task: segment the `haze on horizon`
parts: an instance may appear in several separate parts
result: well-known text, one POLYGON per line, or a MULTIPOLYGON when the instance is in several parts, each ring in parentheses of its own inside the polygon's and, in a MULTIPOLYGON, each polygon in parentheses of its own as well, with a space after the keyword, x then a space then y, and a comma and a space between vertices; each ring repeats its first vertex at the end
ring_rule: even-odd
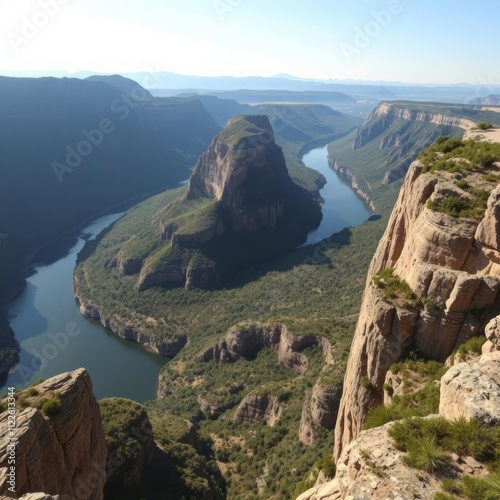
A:
POLYGON ((497 63, 500 44, 497 34, 500 3, 495 0, 436 2, 429 0, 360 0, 355 3, 344 0, 272 0, 146 0, 126 3, 118 0, 3 0, 0 6, 0 74, 7 75, 44 71, 48 73, 89 71, 99 73, 162 72, 208 76, 269 76, 287 74, 307 79, 393 81, 425 84, 468 83, 474 85, 500 84, 500 70, 497 63))

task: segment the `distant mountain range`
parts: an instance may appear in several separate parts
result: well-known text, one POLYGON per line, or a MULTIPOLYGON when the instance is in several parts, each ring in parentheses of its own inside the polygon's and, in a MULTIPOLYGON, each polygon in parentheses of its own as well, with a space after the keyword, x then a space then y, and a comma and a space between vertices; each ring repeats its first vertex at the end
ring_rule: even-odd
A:
MULTIPOLYGON (((413 84, 398 82, 368 81, 356 80, 323 80, 298 78, 290 75, 281 74, 270 77, 253 76, 243 77, 221 76, 209 77, 205 76, 183 75, 167 72, 128 72, 120 75, 136 81, 142 86, 150 90, 168 90, 177 92, 162 95, 172 95, 186 89, 195 90, 226 91, 241 90, 261 90, 343 92, 356 100, 371 99, 385 100, 396 99, 458 103, 469 103, 488 94, 500 94, 500 84, 478 82, 476 85, 464 83, 446 85, 438 84, 413 84)), ((48 76, 86 78, 95 75, 95 72, 83 71, 74 74, 63 72, 37 71, 39 72, 3 72, 8 76, 28 76, 33 77, 48 76)))

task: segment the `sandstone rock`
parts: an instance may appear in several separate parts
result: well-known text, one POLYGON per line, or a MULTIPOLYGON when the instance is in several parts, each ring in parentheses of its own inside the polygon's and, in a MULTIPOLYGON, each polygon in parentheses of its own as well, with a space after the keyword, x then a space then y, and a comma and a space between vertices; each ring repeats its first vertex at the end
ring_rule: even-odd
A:
MULTIPOLYGON (((423 165, 417 161, 410 168, 396 204, 368 271, 367 282, 344 381, 344 390, 335 432, 335 458, 339 457, 343 447, 358 435, 367 411, 370 407, 383 401, 383 385, 388 367, 398 360, 405 347, 412 343, 427 356, 444 361, 458 345, 480 332, 485 325, 483 317, 488 319, 500 311, 500 267, 489 250, 497 252, 500 210, 499 206, 500 188, 494 189, 490 196, 485 218, 463 217, 457 218, 426 207, 428 199, 438 201, 449 195, 471 196, 457 188, 451 173, 423 173, 423 165), (417 308, 407 307, 405 312, 389 302, 383 301, 379 292, 371 284, 372 275, 385 268, 394 268, 397 275, 408 283, 412 290, 430 305, 417 308), (360 383, 365 376, 373 389, 367 392, 360 383), (473 314, 474 310, 488 311, 482 315, 473 314)), ((485 188, 484 181, 479 173, 467 173, 467 181, 471 187, 485 188)), ((498 327, 491 325, 488 335, 496 342, 498 327)), ((390 105, 383 105, 379 111, 382 115, 393 112, 390 105)), ((485 347, 485 352, 494 348, 490 340, 485 347)))
POLYGON ((309 335, 298 337, 292 335, 282 323, 249 323, 235 326, 229 329, 224 340, 200 353, 198 359, 206 362, 212 360, 223 363, 233 362, 242 357, 246 358, 255 356, 262 348, 270 348, 276 351, 280 362, 289 368, 301 372, 307 364, 307 358, 301 351, 315 345, 322 345, 326 361, 331 360, 331 346, 320 337, 309 335))
POLYGON ((487 209, 483 219, 477 228, 475 236, 476 240, 481 244, 497 252, 500 252, 500 186, 497 186, 492 192, 488 200, 487 209))
POLYGON ((297 500, 341 500, 346 499, 367 500, 375 498, 411 499, 416 498, 432 498, 441 488, 439 479, 430 474, 419 470, 420 479, 415 475, 415 470, 405 465, 403 461, 404 453, 394 448, 388 431, 394 423, 390 423, 383 426, 361 432, 358 437, 345 447, 337 462, 337 471, 335 479, 311 489, 299 496, 297 500))
MULTIPOLYGON (((58 394, 61 402, 61 409, 49 418, 35 408, 28 407, 18 413, 16 435, 18 441, 16 463, 16 494, 21 495, 31 492, 47 492, 51 494, 69 495, 77 498, 102 500, 105 480, 106 445, 98 405, 92 393, 92 384, 89 376, 85 369, 81 369, 54 377, 38 385, 39 398, 49 394, 58 394)), ((6 493, 7 447, 7 412, 0 414, 0 427, 3 438, 0 442, 0 494, 6 493)))
POLYGON ((261 420, 263 420, 268 426, 273 427, 280 417, 282 410, 282 406, 278 401, 277 397, 269 394, 248 394, 242 401, 236 411, 233 419, 237 422, 255 422, 261 420))
POLYGON ((483 346, 483 353, 494 351, 496 350, 500 351, 500 316, 497 316, 490 321, 487 325, 485 329, 485 333, 487 341, 483 346))
POLYGON ((51 496, 53 495, 48 495, 44 493, 29 493, 19 498, 22 500, 60 500, 60 496, 59 495, 51 496))
POLYGON ((500 421, 500 387, 499 383, 486 374, 484 365, 495 363, 493 371, 497 371, 500 361, 500 356, 496 355, 496 359, 482 361, 483 365, 476 363, 470 365, 466 363, 461 363, 450 368, 441 380, 441 390, 439 414, 450 420, 457 420, 461 418, 473 419, 487 425, 498 425, 500 421))

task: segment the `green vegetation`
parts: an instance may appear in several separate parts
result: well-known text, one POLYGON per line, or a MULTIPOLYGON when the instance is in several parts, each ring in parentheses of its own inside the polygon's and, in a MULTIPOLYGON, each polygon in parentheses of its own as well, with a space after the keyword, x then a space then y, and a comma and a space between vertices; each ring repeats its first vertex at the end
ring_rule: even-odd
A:
POLYGON ((432 472, 439 470, 446 466, 448 454, 453 452, 463 456, 472 456, 477 460, 486 464, 494 470, 500 466, 500 429, 496 427, 486 427, 474 420, 468 421, 464 419, 452 422, 439 417, 430 419, 412 418, 400 422, 396 422, 389 432, 397 449, 408 452, 407 463, 412 466, 430 468, 432 472))
POLYGON ((372 282, 375 287, 383 290, 383 295, 385 300, 402 299, 408 302, 409 301, 412 303, 416 301, 416 296, 406 281, 401 279, 395 274, 395 270, 392 268, 384 268, 372 277, 372 282))
POLYGON ((103 425, 105 431, 106 443, 108 450, 108 460, 112 459, 110 463, 121 465, 126 464, 131 464, 139 458, 141 451, 141 442, 144 438, 144 433, 150 429, 142 428, 140 424, 144 413, 144 407, 138 403, 130 400, 119 398, 109 398, 99 401, 99 403, 103 425), (133 432, 134 429, 140 429, 141 433, 133 432), (142 434, 142 439, 136 437, 142 434))
MULTIPOLYGON (((364 430, 380 426, 392 421, 413 417, 422 417, 437 413, 439 408, 439 387, 438 382, 446 370, 445 365, 437 361, 425 358, 415 350, 410 350, 399 363, 390 366, 390 372, 399 376, 402 380, 404 395, 393 395, 391 402, 388 406, 381 405, 370 408, 363 425, 364 430)), ((384 390, 391 396, 394 388, 386 383, 384 390)))
POLYGON ((464 170, 487 169, 492 167, 495 162, 500 161, 500 144, 483 141, 465 140, 440 136, 436 140, 430 147, 420 153, 418 157, 424 164, 424 172, 432 172, 445 171, 453 173, 464 170))
POLYGON ((493 127, 492 123, 486 122, 482 122, 478 124, 477 124, 476 128, 480 130, 487 130, 493 128, 493 127))
MULTIPOLYGON (((58 414, 62 408, 62 402, 59 395, 57 394, 50 398, 51 399, 44 400, 42 404, 41 403, 41 408, 42 412, 50 418, 54 418, 58 414)), ((28 391, 28 395, 38 395, 38 391, 34 392, 33 393, 33 389, 28 391)))
POLYGON ((469 354, 476 355, 476 356, 481 354, 481 350, 483 345, 486 341, 486 336, 476 336, 471 338, 467 341, 460 345, 458 349, 458 356, 463 360, 465 360, 469 354))
POLYGON ((418 445, 414 445, 409 448, 409 453, 404 459, 405 463, 410 466, 423 470, 430 473, 434 473, 440 471, 448 465, 448 458, 444 451, 444 449, 436 444, 436 440, 432 437, 428 436, 424 436, 418 443, 418 445))

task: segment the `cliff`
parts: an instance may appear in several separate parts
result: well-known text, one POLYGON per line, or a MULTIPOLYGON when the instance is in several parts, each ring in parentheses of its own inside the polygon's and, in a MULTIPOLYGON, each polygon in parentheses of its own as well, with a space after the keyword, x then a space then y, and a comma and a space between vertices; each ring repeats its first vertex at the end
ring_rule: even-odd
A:
MULTIPOLYGON (((17 423, 15 431, 16 447, 16 477, 15 494, 19 496, 31 492, 41 492, 65 495, 75 498, 98 500, 103 498, 103 489, 106 478, 105 463, 107 453, 103 428, 100 417, 99 407, 92 392, 92 385, 89 375, 83 368, 69 373, 62 374, 21 392, 16 396, 17 410, 17 423)), ((8 440, 4 438, 0 444, 0 494, 10 497, 14 497, 9 489, 8 476, 9 467, 7 460, 9 455, 8 440)), ((8 436, 9 412, 4 410, 0 415, 1 436, 8 436)), ((4 400, 4 404, 10 401, 4 400)))
POLYGON ((499 293, 500 287, 500 187, 496 187, 498 164, 488 161, 488 169, 466 158, 445 160, 451 162, 441 169, 433 167, 446 155, 460 157, 469 148, 481 148, 480 143, 458 141, 455 153, 439 151, 440 145, 434 148, 432 161, 427 157, 412 164, 386 229, 371 264, 344 381, 344 390, 335 432, 335 459, 339 457, 345 446, 359 435, 368 408, 382 402, 385 376, 390 365, 398 361, 407 347, 414 344, 425 356, 443 360, 461 343, 483 330, 488 320, 498 312, 500 305, 499 293), (455 204, 466 209, 454 210, 455 204))
MULTIPOLYGON (((335 479, 327 482, 319 480, 316 486, 298 497, 298 500, 338 500, 352 497, 361 499, 376 498, 433 498, 443 487, 440 475, 423 470, 416 470, 409 465, 405 451, 398 447, 389 433, 394 426, 394 421, 382 426, 363 431, 343 449, 337 462, 337 473, 335 479)), ((478 422, 486 428, 499 425, 500 405, 500 316, 490 321, 486 327, 487 342, 483 346, 481 354, 463 362, 453 365, 440 380, 439 416, 449 421, 459 421, 459 426, 464 418, 478 422)), ((484 477, 488 472, 488 464, 476 459, 483 458, 478 454, 471 456, 467 446, 462 444, 461 449, 449 450, 447 476, 448 480, 458 480, 471 475, 474 479, 484 477)), ((481 498, 496 498, 494 495, 490 497, 483 490, 481 498)), ((435 419, 439 415, 430 415, 425 420, 435 419)), ((446 426, 446 422, 441 421, 441 432, 446 426)), ((447 363, 452 364, 454 360, 450 358, 447 363)))
MULTIPOLYGON (((380 134, 380 130, 387 129, 396 119, 403 119, 409 121, 417 121, 462 128, 468 130, 475 127, 476 123, 472 120, 459 116, 454 116, 444 113, 425 109, 413 108, 398 103, 382 102, 368 115, 353 144, 353 149, 357 149, 362 147, 368 142, 372 140, 380 134)), ((394 143, 397 139, 396 135, 386 139, 381 147, 386 146, 390 143, 394 143)))
POLYGON ((215 137, 207 150, 200 156, 190 180, 187 192, 155 213, 152 222, 158 229, 158 239, 148 248, 132 239, 126 242, 108 266, 115 267, 124 275, 139 274, 137 285, 140 291, 157 286, 183 286, 187 289, 220 287, 228 279, 248 267, 293 248, 304 240, 308 232, 319 223, 321 216, 319 205, 314 201, 311 194, 293 183, 289 175, 282 150, 275 142, 273 131, 267 116, 249 115, 235 118, 215 137))

